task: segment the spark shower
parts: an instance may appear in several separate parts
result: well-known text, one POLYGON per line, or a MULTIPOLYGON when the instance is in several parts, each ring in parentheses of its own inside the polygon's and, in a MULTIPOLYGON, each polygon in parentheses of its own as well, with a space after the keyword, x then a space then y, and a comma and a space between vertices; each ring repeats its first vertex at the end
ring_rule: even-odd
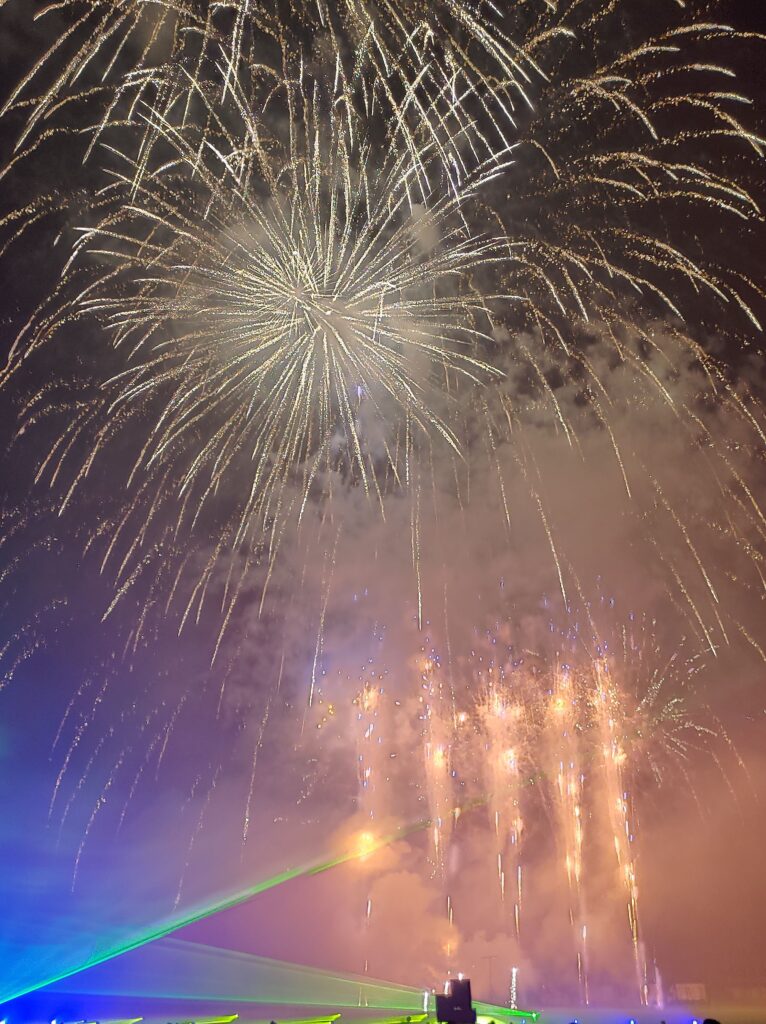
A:
POLYGON ((694 802, 712 785, 745 799, 754 785, 725 689, 736 674, 743 715, 759 705, 752 686, 764 663, 763 365, 760 354, 763 307, 760 104, 739 68, 765 39, 726 18, 726 5, 587 0, 514 3, 200 0, 67 0, 49 5, 4 0, 0 20, 25 43, 25 62, 3 97, 3 262, 26 278, 11 312, 0 379, 9 430, 1 576, 7 622, 0 667, 8 696, 53 687, 47 814, 71 890, 86 884, 94 850, 148 815, 166 779, 183 839, 161 888, 162 915, 183 906, 190 887, 221 891, 201 853, 214 819, 245 866, 262 818, 289 823, 291 844, 314 843, 316 822, 362 837, 357 921, 362 962, 332 966, 389 977, 379 943, 390 923, 373 894, 408 863, 427 907, 444 906, 421 969, 426 983, 460 967, 478 932, 507 959, 505 979, 540 979, 548 957, 583 1004, 623 983, 643 1004, 660 997, 653 936, 643 928, 641 819, 694 802), (430 823, 401 855, 376 853, 378 838, 417 820, 430 823), (459 912, 465 876, 482 893, 483 923, 459 912), (547 889, 555 955, 534 937, 547 889), (40 681, 63 656, 68 666, 60 685, 40 681))

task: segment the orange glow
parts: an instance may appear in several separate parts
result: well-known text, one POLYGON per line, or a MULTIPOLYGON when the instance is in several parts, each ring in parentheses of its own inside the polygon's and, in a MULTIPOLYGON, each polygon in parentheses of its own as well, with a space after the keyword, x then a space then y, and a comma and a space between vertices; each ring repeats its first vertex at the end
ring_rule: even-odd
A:
POLYGON ((514 770, 516 767, 516 752, 512 747, 503 752, 502 757, 502 765, 508 770, 514 770))
POLYGON ((375 851, 377 844, 375 837, 370 831, 364 831, 357 836, 356 843, 356 858, 360 861, 364 861, 375 851))

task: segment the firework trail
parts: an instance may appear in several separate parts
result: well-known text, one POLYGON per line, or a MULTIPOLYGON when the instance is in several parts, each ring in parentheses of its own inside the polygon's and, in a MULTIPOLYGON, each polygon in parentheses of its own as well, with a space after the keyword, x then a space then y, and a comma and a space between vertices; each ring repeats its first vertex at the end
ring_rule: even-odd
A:
POLYGON ((521 847, 524 824, 521 809, 523 773, 527 766, 530 752, 527 748, 530 712, 522 695, 505 680, 501 669, 492 666, 488 668, 483 698, 477 704, 480 726, 480 735, 484 740, 486 752, 485 771, 486 785, 489 796, 488 804, 494 836, 494 844, 501 898, 505 901, 507 883, 505 861, 506 856, 511 860, 514 893, 513 914, 514 930, 518 940, 520 934, 522 887, 521 847))
POLYGON ((639 891, 635 856, 633 852, 634 832, 631 798, 624 772, 626 756, 619 739, 620 721, 619 698, 606 666, 595 661, 592 697, 594 717, 601 745, 603 780, 608 816, 618 868, 626 896, 628 920, 632 941, 638 991, 642 1005, 648 1005, 648 973, 639 912, 639 891))
POLYGON ((588 1005, 590 1001, 588 966, 587 925, 584 890, 584 863, 585 811, 583 795, 585 780, 582 752, 579 695, 571 674, 566 668, 555 668, 553 676, 553 685, 550 692, 547 729, 551 735, 548 744, 553 760, 554 799, 557 821, 557 834, 561 842, 570 900, 569 914, 575 941, 578 980, 581 1004, 588 1005))
MULTIPOLYGON (((23 113, 17 148, 36 148, 52 130, 49 122, 61 103, 96 105, 99 113, 86 154, 91 156, 95 141, 144 101, 167 111, 185 90, 163 76, 168 67, 183 66, 196 72, 210 56, 224 50, 232 60, 219 82, 223 96, 232 87, 233 66, 242 60, 254 59, 277 79, 303 63, 329 62, 346 98, 370 121, 383 109, 399 123, 403 141, 416 159, 419 129, 424 125, 457 177, 477 155, 492 156, 516 129, 517 104, 530 107, 532 82, 542 74, 534 53, 537 43, 552 31, 535 17, 506 27, 496 10, 479 11, 453 0, 431 4, 428 12, 405 0, 389 0, 373 13, 355 0, 329 5, 322 0, 294 0, 271 9, 242 0, 172 0, 64 1, 38 10, 35 20, 51 24, 49 42, 6 99, 2 114, 23 113)), ((140 139, 144 158, 158 141, 149 127, 140 139)), ((188 97, 184 107, 184 124, 192 115, 188 97)))
MULTIPOLYGON (((353 701, 359 778, 359 804, 365 823, 365 830, 360 833, 360 845, 368 842, 384 819, 382 790, 385 769, 381 746, 383 742, 383 720, 381 704, 384 699, 383 677, 377 674, 375 667, 370 667, 370 678, 364 681, 361 689, 353 701)), ((364 914, 365 947, 364 954, 364 974, 369 972, 369 933, 373 911, 372 897, 368 889, 365 895, 364 914)))
MULTIPOLYGON (((425 787, 432 825, 432 852, 434 872, 442 879, 444 875, 445 844, 452 824, 451 813, 454 802, 452 798, 452 736, 454 728, 451 717, 446 711, 447 704, 444 675, 440 657, 433 649, 424 646, 417 660, 416 668, 420 677, 420 692, 418 698, 418 717, 422 722, 425 787)), ((453 916, 448 904, 448 917, 451 925, 453 916)))
MULTIPOLYGON (((591 771, 602 781, 591 780, 592 800, 602 807, 625 901, 635 969, 636 987, 643 1006, 649 1004, 649 966, 641 923, 637 848, 640 795, 650 785, 665 786, 670 778, 677 779, 696 800, 690 765, 696 752, 711 756, 728 782, 726 769, 716 748, 733 748, 724 728, 695 692, 695 679, 705 666, 701 654, 685 654, 682 646, 665 655, 656 633, 656 624, 640 616, 631 616, 629 621, 601 632, 588 660, 573 681, 567 674, 563 706, 577 706, 577 730, 589 737, 591 771)), ((579 889, 582 879, 582 830, 584 773, 569 791, 576 794, 573 820, 581 824, 574 843, 579 853, 575 877, 579 889)), ((586 930, 582 920, 583 956, 587 966, 586 930)), ((735 761, 744 768, 735 750, 735 761)), ((580 908, 584 907, 580 890, 580 908)))

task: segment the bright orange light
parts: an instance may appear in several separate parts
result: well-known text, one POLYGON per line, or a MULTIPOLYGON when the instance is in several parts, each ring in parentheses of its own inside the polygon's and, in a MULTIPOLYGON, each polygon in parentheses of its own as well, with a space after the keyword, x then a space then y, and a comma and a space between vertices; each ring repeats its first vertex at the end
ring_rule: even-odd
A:
POLYGON ((375 837, 370 831, 364 831, 357 836, 356 843, 356 858, 361 861, 366 860, 375 850, 377 846, 375 837))
POLYGON ((502 753, 501 757, 503 766, 509 770, 514 770, 516 766, 516 754, 514 749, 510 748, 502 753))
POLYGON ((361 695, 361 700, 360 702, 363 709, 366 712, 373 710, 377 707, 379 696, 379 689, 366 685, 361 695))

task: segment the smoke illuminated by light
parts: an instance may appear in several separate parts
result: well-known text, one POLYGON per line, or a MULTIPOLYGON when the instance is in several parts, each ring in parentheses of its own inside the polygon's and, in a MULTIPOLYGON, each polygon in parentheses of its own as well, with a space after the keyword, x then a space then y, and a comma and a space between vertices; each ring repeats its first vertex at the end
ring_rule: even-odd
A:
MULTIPOLYGON (((568 0, 497 4, 460 0, 252 4, 249 0, 48 4, 28 21, 2 0, 0 22, 24 39, 24 58, 0 110, 5 133, 0 251, 11 281, 0 388, 9 408, 0 591, 8 622, 0 651, 0 684, 34 725, 34 749, 52 784, 40 810, 53 858, 67 859, 65 901, 77 899, 113 845, 145 840, 159 871, 173 861, 172 915, 71 959, 94 964, 231 902, 188 900, 223 867, 202 853, 213 834, 245 874, 268 828, 312 847, 325 827, 336 855, 264 878, 232 899, 349 862, 354 970, 373 978, 386 954, 405 973, 424 958, 410 1001, 473 958, 513 1006, 542 985, 541 942, 551 940, 567 993, 589 1006, 599 985, 622 987, 644 1006, 661 1000, 653 947, 648 832, 677 801, 702 807, 711 776, 735 804, 752 783, 740 739, 764 717, 757 679, 766 661, 762 607, 766 538, 762 472, 766 444, 761 327, 764 316, 761 115, 740 68, 765 39, 695 5, 568 0), (380 937, 412 904, 424 923, 393 951, 380 937), (41 743, 43 712, 57 719, 41 743)), ((29 964, 8 969, 12 994, 32 987, 29 964)))

